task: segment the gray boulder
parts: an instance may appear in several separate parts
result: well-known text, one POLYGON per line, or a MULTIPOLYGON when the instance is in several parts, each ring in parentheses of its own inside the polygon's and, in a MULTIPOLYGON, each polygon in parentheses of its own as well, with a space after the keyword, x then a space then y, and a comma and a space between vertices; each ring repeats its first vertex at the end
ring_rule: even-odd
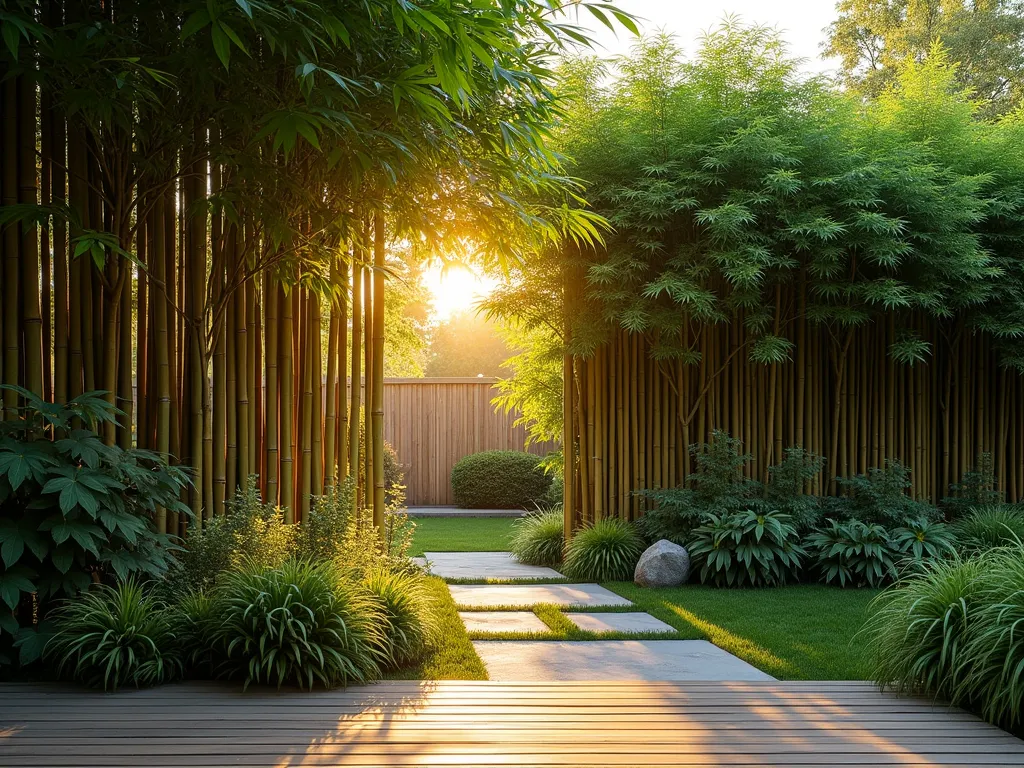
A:
POLYGON ((636 584, 645 587, 669 587, 681 585, 688 580, 690 572, 690 556, 685 548, 667 540, 663 539, 652 545, 642 554, 635 570, 634 579, 636 584))

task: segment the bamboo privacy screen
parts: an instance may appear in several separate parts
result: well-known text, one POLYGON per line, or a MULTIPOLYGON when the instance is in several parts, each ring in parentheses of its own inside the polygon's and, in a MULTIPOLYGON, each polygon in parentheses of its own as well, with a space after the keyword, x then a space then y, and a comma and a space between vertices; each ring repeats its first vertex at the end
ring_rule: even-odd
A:
POLYGON ((913 324, 936 352, 927 364, 897 365, 886 354, 897 332, 891 320, 848 331, 833 332, 804 320, 792 321, 786 335, 796 344, 790 362, 770 365, 751 363, 745 353, 748 342, 741 324, 706 326, 696 332, 702 361, 697 365, 653 361, 645 337, 620 331, 591 357, 566 357, 566 434, 571 436, 577 460, 566 465, 567 527, 614 515, 631 519, 642 513, 642 502, 632 491, 682 485, 694 462, 686 446, 708 440, 713 429, 738 437, 755 460, 746 468, 751 477, 765 478, 768 467, 780 461, 785 447, 800 446, 827 458, 826 468, 807 490, 817 494, 835 493, 834 476, 851 477, 895 459, 911 468, 914 496, 939 501, 983 451, 992 454, 997 482, 1010 501, 1024 497, 1024 388, 1018 375, 998 367, 989 340, 966 332, 957 322, 941 327, 922 321, 913 324))
MULTIPOLYGON (((104 439, 154 450, 196 471, 189 501, 197 518, 221 514, 236 487, 246 488, 249 475, 258 474, 265 498, 285 508, 286 518, 298 520, 309 509, 310 499, 362 464, 361 502, 383 520, 383 327, 385 222, 372 206, 355 218, 363 224, 347 243, 334 244, 328 280, 308 274, 294 250, 275 242, 254 221, 208 204, 207 193, 221 189, 223 169, 211 157, 216 127, 196 130, 191 155, 172 156, 158 178, 137 177, 137 184, 121 185, 118 147, 97 148, 53 110, 46 93, 25 77, 7 78, 2 87, 2 205, 70 206, 82 219, 69 230, 59 215, 48 228, 32 221, 4 226, 0 380, 61 403, 86 391, 104 390, 123 412, 117 429, 108 424, 104 439), (75 238, 85 230, 111 233, 116 246, 132 252, 138 262, 113 254, 74 253, 75 238), (368 380, 367 398, 346 397, 345 374, 368 380)), ((160 530, 182 530, 185 520, 157 518, 160 530)), ((18 406, 18 394, 4 390, 4 410, 18 406)), ((309 213, 297 206, 296 214, 315 239, 309 213)))
POLYGON ((515 424, 519 414, 496 410, 490 401, 497 395, 492 378, 427 378, 423 379, 385 379, 384 436, 395 450, 404 475, 408 505, 452 505, 450 476, 453 465, 464 456, 487 450, 524 450, 543 456, 558 446, 549 442, 535 443, 527 448, 525 426, 515 424))

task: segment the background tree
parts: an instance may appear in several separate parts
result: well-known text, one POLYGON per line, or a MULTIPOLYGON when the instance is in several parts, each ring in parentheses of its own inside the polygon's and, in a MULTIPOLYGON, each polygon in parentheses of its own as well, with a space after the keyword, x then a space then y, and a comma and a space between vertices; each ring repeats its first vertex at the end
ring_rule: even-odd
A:
POLYGON ((958 64, 957 79, 975 98, 990 102, 982 113, 988 116, 1010 112, 1021 102, 1024 72, 1024 4, 1017 0, 841 0, 837 3, 838 19, 828 27, 824 55, 840 57, 844 82, 865 94, 876 97, 897 78, 900 65, 906 60, 923 61, 937 40, 947 49, 951 61, 958 64))
POLYGON ((425 375, 431 377, 456 377, 477 376, 494 377, 502 374, 502 364, 512 355, 497 324, 475 310, 465 310, 454 313, 431 329, 425 375))

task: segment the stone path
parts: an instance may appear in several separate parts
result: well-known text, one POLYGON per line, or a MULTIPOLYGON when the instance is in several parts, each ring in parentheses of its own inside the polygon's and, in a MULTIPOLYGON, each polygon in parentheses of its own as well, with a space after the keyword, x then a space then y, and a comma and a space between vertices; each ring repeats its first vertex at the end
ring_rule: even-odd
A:
POLYGON ((550 568, 519 564, 508 552, 425 552, 424 557, 428 564, 431 574, 450 579, 498 579, 502 580, 527 579, 560 579, 562 574, 550 568))
MULTIPOLYGON (((525 640, 475 640, 474 647, 486 666, 491 681, 585 681, 618 680, 676 681, 770 681, 774 679, 751 665, 705 640, 680 640, 654 639, 571 641, 538 638, 525 640)), ((479 634, 534 633, 541 635, 551 630, 530 608, 540 604, 561 606, 566 617, 580 629, 598 633, 673 634, 675 628, 644 612, 586 612, 586 608, 632 606, 632 602, 597 584, 532 584, 448 584, 455 603, 465 609, 459 613, 468 631, 479 634)), ((562 575, 553 569, 521 565, 508 553, 481 552, 459 553, 432 552, 425 555, 433 574, 451 579, 559 579, 562 575)))
POLYGON ((770 681, 774 678, 705 640, 539 641, 477 641, 474 646, 488 670, 489 679, 493 681, 587 681, 610 680, 684 681, 770 681))
POLYGON ((677 631, 672 626, 646 613, 639 612, 621 613, 591 613, 573 612, 565 615, 580 629, 598 633, 607 632, 622 632, 639 633, 643 632, 658 633, 673 633, 677 631))
POLYGON ((476 608, 499 607, 528 607, 539 604, 553 604, 563 606, 597 607, 602 606, 632 606, 630 601, 596 584, 555 584, 499 585, 482 584, 484 585, 449 585, 456 604, 476 608))

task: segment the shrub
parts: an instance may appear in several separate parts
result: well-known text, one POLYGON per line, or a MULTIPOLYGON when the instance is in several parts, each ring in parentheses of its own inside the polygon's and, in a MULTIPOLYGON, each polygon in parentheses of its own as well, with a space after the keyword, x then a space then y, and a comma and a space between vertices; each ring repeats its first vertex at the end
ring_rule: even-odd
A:
POLYGON ((564 520, 561 508, 545 512, 539 511, 514 521, 510 547, 511 551, 518 561, 528 565, 545 566, 554 566, 561 562, 564 543, 564 520))
POLYGON ((707 514, 703 524, 694 530, 687 548, 695 566, 699 564, 701 582, 732 587, 781 585, 799 570, 805 553, 797 542, 797 533, 788 516, 774 512, 761 513, 750 510, 720 515, 707 514))
POLYGON ((407 665, 419 659, 436 636, 437 627, 434 615, 434 602, 421 574, 377 570, 367 575, 363 582, 380 603, 383 610, 384 625, 382 653, 391 668, 407 665))
POLYGON ((300 524, 296 541, 296 555, 300 558, 313 560, 318 559, 329 559, 338 556, 345 534, 353 523, 353 511, 356 488, 354 479, 350 476, 337 486, 327 490, 324 494, 313 499, 310 510, 300 524))
POLYGON ((694 457, 695 469, 688 478, 688 487, 645 491, 643 495, 655 504, 641 519, 640 526, 649 540, 668 539, 684 546, 688 542, 694 529, 702 524, 708 514, 720 515, 750 510, 762 513, 774 512, 787 515, 799 532, 811 529, 819 521, 821 514, 821 499, 803 493, 807 482, 821 473, 825 463, 823 458, 800 448, 787 449, 781 462, 769 469, 769 482, 765 484, 747 477, 744 470, 753 457, 741 452, 742 442, 716 430, 710 443, 691 445, 690 450, 694 457))
POLYGON ((47 403, 22 388, 0 387, 17 391, 27 405, 9 410, 0 425, 0 551, 3 563, 0 592, 0 667, 12 661, 8 653, 17 634, 22 665, 36 660, 44 642, 29 637, 59 599, 72 597, 89 588, 94 574, 108 583, 133 576, 160 577, 173 562, 174 539, 158 532, 155 523, 158 505, 169 514, 189 514, 178 497, 189 482, 184 470, 170 466, 158 455, 142 450, 125 450, 103 442, 95 430, 99 424, 113 422, 118 412, 97 393, 86 393, 62 405, 47 403))
POLYGON ((925 519, 907 520, 904 525, 893 530, 891 540, 896 550, 917 562, 927 559, 935 559, 955 553, 955 537, 949 526, 940 522, 932 522, 925 519))
POLYGON ((1003 496, 996 483, 994 462, 990 453, 984 452, 979 454, 974 467, 964 472, 959 482, 950 485, 951 496, 942 499, 942 506, 949 519, 957 520, 972 512, 976 508, 999 505, 1003 496))
POLYGON ((270 571, 249 569, 226 573, 215 591, 213 613, 216 618, 210 634, 220 676, 243 679, 246 687, 251 683, 281 685, 289 683, 308 690, 318 683, 328 688, 376 678, 385 659, 382 653, 384 617, 379 603, 364 587, 346 576, 333 561, 291 560, 270 571))
POLYGON ((908 496, 906 490, 911 487, 910 470, 898 461, 887 461, 884 468, 871 468, 866 475, 858 475, 852 478, 837 478, 838 485, 846 492, 844 496, 828 500, 828 512, 838 519, 853 520, 889 527, 899 525, 907 519, 920 519, 933 520, 939 517, 937 508, 908 496))
POLYGON ((1014 730, 1021 725, 1024 706, 1024 593, 1024 547, 1018 544, 975 559, 978 563, 978 593, 956 670, 959 683, 957 698, 971 703, 985 719, 1014 730))
POLYGON ((495 450, 482 452, 465 457, 455 464, 451 473, 451 484, 454 500, 458 506, 468 508, 526 509, 544 500, 553 480, 541 467, 541 458, 524 452, 495 450))
POLYGON ((126 686, 140 687, 156 685, 178 677, 182 672, 181 643, 175 632, 178 616, 165 604, 146 596, 141 586, 132 578, 115 586, 97 585, 77 598, 64 602, 54 613, 55 633, 46 645, 45 656, 57 663, 58 672, 90 687, 114 690, 126 686))
POLYGON ((632 580, 636 565, 644 549, 644 542, 631 524, 617 518, 607 518, 577 531, 566 547, 562 572, 569 578, 582 581, 619 581, 632 580))
POLYGON ((1024 541, 1024 511, 1021 507, 1006 505, 994 505, 985 507, 976 508, 953 525, 953 531, 962 550, 967 553, 975 553, 1024 541))
POLYGON ((953 699, 965 652, 964 645, 986 564, 980 559, 962 559, 955 557, 948 560, 933 560, 924 564, 922 570, 883 592, 872 604, 872 614, 863 631, 868 641, 874 680, 881 686, 891 687, 901 693, 926 693, 953 699))
POLYGON ((222 573, 246 567, 258 569, 271 569, 279 566, 292 555, 296 536, 296 526, 285 523, 280 507, 263 502, 257 476, 249 476, 246 492, 238 490, 232 500, 228 501, 226 514, 192 526, 177 564, 170 577, 173 588, 183 593, 210 590, 222 573))
POLYGON ((822 580, 828 583, 839 582, 840 586, 866 586, 876 587, 895 577, 894 549, 887 531, 881 525, 869 524, 856 520, 841 522, 831 519, 826 526, 815 531, 807 539, 808 549, 814 557, 822 580))

